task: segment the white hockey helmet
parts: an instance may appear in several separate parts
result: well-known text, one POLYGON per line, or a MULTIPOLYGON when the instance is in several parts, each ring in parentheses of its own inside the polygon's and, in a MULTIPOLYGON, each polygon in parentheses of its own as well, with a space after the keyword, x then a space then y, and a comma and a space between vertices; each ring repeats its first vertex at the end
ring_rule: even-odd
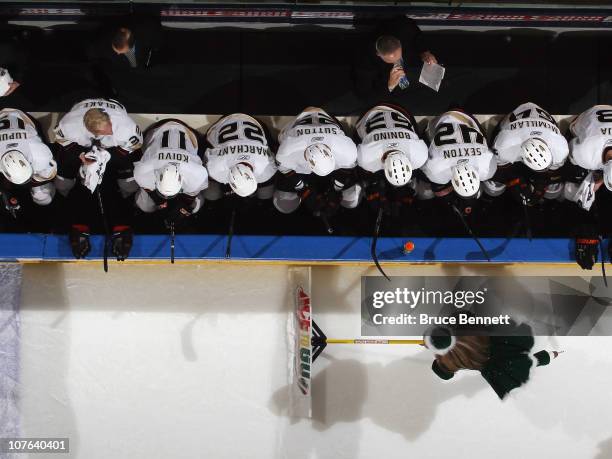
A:
POLYGON ((179 164, 171 162, 156 170, 155 173, 155 186, 159 194, 166 198, 170 198, 176 195, 180 192, 183 185, 183 179, 179 169, 179 164))
POLYGON ((0 69, 0 97, 5 95, 8 92, 10 83, 13 83, 13 80, 9 73, 7 69, 1 68, 0 69))
POLYGON ((546 142, 539 138, 534 137, 528 139, 521 144, 521 158, 524 164, 535 171, 543 171, 549 168, 552 163, 552 154, 550 149, 546 142))
POLYGON ((604 183, 605 185, 608 190, 612 191, 612 160, 608 160, 603 166, 603 177, 604 183))
POLYGON ((313 173, 320 176, 328 176, 335 168, 335 158, 330 148, 326 145, 322 143, 316 143, 308 146, 304 152, 304 157, 313 173))
POLYGON ((456 193, 461 197, 468 198, 475 196, 478 192, 480 188, 480 181, 478 173, 474 167, 466 163, 458 164, 452 167, 452 176, 451 183, 456 193))
POLYGON ((411 180, 413 169, 407 154, 398 150, 391 150, 385 153, 384 168, 385 176, 390 184, 394 186, 399 187, 406 185, 411 180))
POLYGON ((10 150, 5 152, 0 159, 0 169, 8 180, 13 184, 20 185, 28 182, 32 178, 33 172, 32 166, 21 151, 15 150, 10 150))
POLYGON ((248 164, 242 163, 238 163, 230 168, 228 182, 231 188, 238 196, 245 197, 249 196, 257 190, 257 182, 253 170, 248 164))

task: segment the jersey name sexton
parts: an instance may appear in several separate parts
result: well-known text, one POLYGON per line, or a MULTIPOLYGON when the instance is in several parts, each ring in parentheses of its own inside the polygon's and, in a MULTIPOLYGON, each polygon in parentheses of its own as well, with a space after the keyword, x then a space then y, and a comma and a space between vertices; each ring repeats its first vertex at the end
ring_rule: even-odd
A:
POLYGON ((443 158, 446 159, 461 157, 470 156, 482 156, 482 149, 479 147, 464 147, 462 148, 456 148, 447 150, 443 150, 443 158))

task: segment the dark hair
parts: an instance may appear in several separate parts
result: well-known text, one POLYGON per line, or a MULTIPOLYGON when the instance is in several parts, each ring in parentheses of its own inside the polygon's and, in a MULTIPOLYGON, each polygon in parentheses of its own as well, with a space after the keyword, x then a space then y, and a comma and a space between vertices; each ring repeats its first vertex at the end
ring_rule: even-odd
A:
POLYGON ((444 355, 437 355, 436 360, 441 367, 447 372, 454 373, 462 369, 481 370, 490 358, 490 342, 488 336, 458 336, 457 341, 454 347, 444 355))
POLYGON ((400 40, 393 36, 388 35, 384 35, 379 37, 376 41, 376 50, 378 54, 382 55, 386 55, 394 52, 402 46, 400 40))
POLYGON ((134 43, 134 35, 131 30, 126 27, 119 27, 112 33, 112 44, 114 48, 122 48, 127 45, 131 48, 134 43))
POLYGON ((602 156, 602 160, 605 164, 606 161, 605 160, 606 155, 610 152, 612 152, 612 146, 607 146, 603 149, 602 156))

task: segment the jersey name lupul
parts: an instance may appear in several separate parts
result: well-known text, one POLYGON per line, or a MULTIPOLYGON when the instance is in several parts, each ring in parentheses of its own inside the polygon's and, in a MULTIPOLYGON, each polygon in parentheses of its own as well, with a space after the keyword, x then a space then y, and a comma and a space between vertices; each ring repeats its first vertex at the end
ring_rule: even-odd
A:
POLYGON ((17 140, 26 140, 27 138, 27 134, 25 131, 9 132, 5 133, 0 131, 0 142, 6 141, 17 140))
POLYGON ((26 122, 19 115, 16 111, 4 111, 0 113, 0 142, 8 141, 27 140, 28 138, 28 133, 26 129, 26 122))

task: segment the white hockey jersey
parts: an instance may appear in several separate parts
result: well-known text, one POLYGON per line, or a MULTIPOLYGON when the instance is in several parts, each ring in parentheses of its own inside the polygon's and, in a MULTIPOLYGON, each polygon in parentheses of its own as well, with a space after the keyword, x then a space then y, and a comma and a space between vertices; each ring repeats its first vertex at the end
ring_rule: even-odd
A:
POLYGON ((252 167, 257 183, 264 183, 273 177, 277 169, 274 154, 270 148, 263 128, 257 120, 245 114, 237 113, 223 117, 209 128, 207 135, 207 141, 212 146, 206 149, 207 166, 210 177, 219 183, 227 184, 229 179, 229 169, 239 163, 247 163, 252 167))
POLYGON ((48 180, 54 177, 57 170, 56 164, 49 148, 42 140, 38 134, 35 126, 30 118, 20 110, 7 108, 0 111, 0 156, 10 150, 17 150, 23 153, 32 166, 34 180, 41 182, 48 180))
POLYGON ((587 170, 601 170, 603 167, 603 159, 602 154, 605 147, 612 147, 612 105, 597 105, 582 113, 570 124, 570 131, 574 138, 570 141, 571 153, 571 158, 573 163, 587 170))
POLYGON ((344 132, 342 128, 333 117, 324 111, 314 111, 302 112, 280 132, 279 137, 280 146, 276 156, 280 171, 284 173, 291 170, 301 174, 310 174, 311 170, 304 157, 304 152, 308 146, 317 143, 324 143, 330 148, 335 158, 335 170, 344 168, 349 169, 355 167, 357 163, 357 149, 354 143, 344 132))
POLYGON ((198 142, 194 133, 183 125, 174 121, 167 121, 147 134, 144 143, 142 159, 134 164, 134 179, 140 187, 149 190, 155 190, 155 171, 170 163, 178 163, 183 182, 182 193, 192 196, 196 196, 208 186, 208 174, 198 154, 198 142))
POLYGON ((74 105, 70 111, 64 115, 54 130, 55 141, 65 146, 74 143, 87 148, 92 146, 94 140, 98 140, 103 148, 119 147, 129 152, 135 151, 142 146, 142 135, 139 127, 129 116, 124 107, 116 101, 104 99, 88 99, 74 105), (86 112, 93 108, 99 108, 109 115, 113 131, 113 135, 96 136, 85 128, 83 120, 86 112))
POLYGON ((489 149, 485 138, 477 123, 469 116, 464 113, 456 111, 449 111, 430 121, 428 127, 428 134, 431 140, 428 160, 422 168, 427 177, 433 182, 439 184, 446 184, 450 182, 452 177, 452 167, 460 163, 467 162, 477 170, 481 181, 489 180, 495 174, 497 167, 495 157, 489 149))
POLYGON ((500 165, 512 163, 521 162, 521 144, 530 138, 535 137, 540 138, 546 142, 552 152, 552 162, 551 169, 557 169, 563 165, 569 154, 569 149, 567 141, 560 131, 554 119, 550 114, 534 103, 529 102, 521 105, 503 119, 501 123, 499 132, 494 140, 493 149, 497 154, 497 160, 500 165))
POLYGON ((399 150, 407 154, 413 169, 421 168, 427 159, 428 149, 424 141, 418 137, 410 120, 402 113, 390 107, 384 106, 376 106, 367 112, 358 122, 356 127, 358 135, 361 141, 357 148, 357 157, 358 165, 367 171, 376 172, 383 169, 382 157, 388 150, 399 150))

